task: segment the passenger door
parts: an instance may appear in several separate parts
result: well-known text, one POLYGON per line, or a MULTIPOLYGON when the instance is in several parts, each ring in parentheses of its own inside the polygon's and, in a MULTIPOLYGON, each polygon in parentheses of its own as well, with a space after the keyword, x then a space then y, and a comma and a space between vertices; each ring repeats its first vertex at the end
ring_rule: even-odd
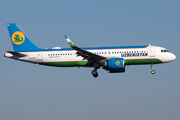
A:
POLYGON ((151 45, 150 50, 150 57, 155 57, 155 47, 152 47, 151 45))
POLYGON ((41 52, 37 52, 37 61, 39 62, 43 62, 43 53, 41 52))

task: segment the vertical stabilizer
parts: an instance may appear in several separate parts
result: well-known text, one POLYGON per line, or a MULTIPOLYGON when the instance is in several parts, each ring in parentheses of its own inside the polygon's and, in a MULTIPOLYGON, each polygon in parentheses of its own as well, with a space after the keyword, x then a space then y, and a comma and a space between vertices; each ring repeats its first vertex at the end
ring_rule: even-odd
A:
POLYGON ((11 43, 12 41, 13 48, 15 52, 24 52, 33 51, 37 51, 41 49, 39 48, 30 41, 29 39, 16 24, 12 23, 7 23, 7 27, 9 32, 11 43))

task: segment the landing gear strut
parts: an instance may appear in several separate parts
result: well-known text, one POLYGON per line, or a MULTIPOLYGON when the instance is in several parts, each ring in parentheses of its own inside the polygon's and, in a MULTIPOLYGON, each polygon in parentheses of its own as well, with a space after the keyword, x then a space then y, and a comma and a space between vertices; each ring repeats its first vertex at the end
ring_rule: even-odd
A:
POLYGON ((151 64, 151 71, 152 69, 151 73, 154 74, 155 74, 155 71, 153 69, 153 64, 151 64))
POLYGON ((98 75, 97 69, 101 68, 99 67, 99 63, 98 62, 94 62, 94 70, 92 70, 92 74, 94 78, 95 76, 95 78, 99 76, 98 75))

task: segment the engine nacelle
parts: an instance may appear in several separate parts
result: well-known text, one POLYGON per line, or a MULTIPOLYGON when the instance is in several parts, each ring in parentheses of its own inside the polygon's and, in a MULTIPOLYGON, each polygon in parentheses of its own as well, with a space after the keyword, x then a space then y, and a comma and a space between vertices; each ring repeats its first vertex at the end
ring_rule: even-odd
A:
POLYGON ((104 64, 104 68, 107 70, 108 70, 112 73, 125 72, 124 58, 113 58, 111 59, 107 59, 104 64))

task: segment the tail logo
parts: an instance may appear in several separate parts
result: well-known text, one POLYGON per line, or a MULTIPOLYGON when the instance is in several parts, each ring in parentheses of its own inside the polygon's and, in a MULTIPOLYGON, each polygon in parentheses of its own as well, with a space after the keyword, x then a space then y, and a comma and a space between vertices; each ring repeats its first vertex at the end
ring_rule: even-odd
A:
POLYGON ((18 31, 17 31, 13 33, 11 38, 13 43, 17 45, 21 45, 25 40, 25 36, 22 32, 18 31))
POLYGON ((119 66, 120 64, 120 62, 118 61, 116 61, 116 65, 119 66))

